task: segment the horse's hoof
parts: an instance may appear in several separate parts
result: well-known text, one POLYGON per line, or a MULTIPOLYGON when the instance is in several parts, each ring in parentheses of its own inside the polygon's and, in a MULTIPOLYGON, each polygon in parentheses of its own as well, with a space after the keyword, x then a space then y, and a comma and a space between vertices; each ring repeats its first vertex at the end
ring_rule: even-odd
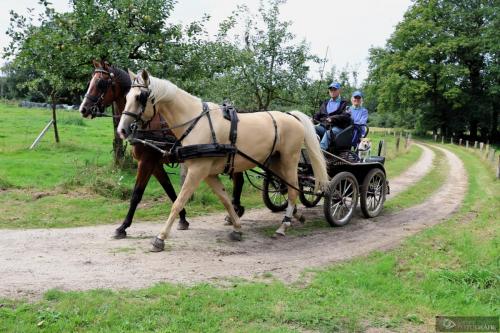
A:
POLYGON ((242 239, 242 232, 233 231, 229 234, 229 238, 233 241, 241 241, 242 239))
POLYGON ((237 212, 238 217, 242 217, 245 211, 245 210, 244 206, 239 206, 239 205, 234 207, 236 214, 237 212))
POLYGON ((188 222, 185 220, 180 220, 177 226, 177 230, 188 230, 189 228, 189 222, 188 222))
POLYGON ((117 229, 116 229, 114 234, 113 237, 115 239, 123 239, 127 237, 127 234, 125 230, 117 229))
POLYGON ((287 235, 280 233, 276 232, 270 237, 273 239, 279 239, 287 237, 285 236, 287 235))
POLYGON ((164 240, 161 239, 157 237, 156 237, 151 241, 152 247, 150 250, 150 252, 159 252, 163 251, 165 247, 164 240))
POLYGON ((301 215, 298 217, 298 221, 302 224, 304 224, 306 220, 304 216, 305 215, 301 215))
POLYGON ((232 226, 233 224, 231 217, 228 214, 225 218, 225 220, 224 225, 227 226, 232 226))

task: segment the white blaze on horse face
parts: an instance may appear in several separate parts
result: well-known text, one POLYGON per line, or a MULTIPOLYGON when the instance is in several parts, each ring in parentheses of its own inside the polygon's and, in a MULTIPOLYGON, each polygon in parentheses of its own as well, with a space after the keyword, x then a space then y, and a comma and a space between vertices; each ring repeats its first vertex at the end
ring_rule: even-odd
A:
POLYGON ((82 101, 79 108, 79 112, 81 113, 83 117, 87 118, 91 117, 91 114, 89 113, 85 114, 87 113, 83 110, 84 105, 88 104, 87 103, 87 95, 90 95, 90 90, 93 85, 95 80, 96 80, 95 76, 96 75, 92 76, 91 80, 90 80, 88 88, 82 101))

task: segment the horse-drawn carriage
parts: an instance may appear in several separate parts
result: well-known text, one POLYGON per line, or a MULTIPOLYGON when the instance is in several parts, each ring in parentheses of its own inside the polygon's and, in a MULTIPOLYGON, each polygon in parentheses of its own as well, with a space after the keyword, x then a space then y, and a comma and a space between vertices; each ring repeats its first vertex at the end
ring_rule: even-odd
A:
MULTIPOLYGON (((348 223, 353 215, 359 199, 362 214, 367 218, 378 216, 382 211, 385 198, 389 191, 389 187, 384 166, 385 158, 381 156, 381 143, 379 147, 377 156, 370 156, 362 160, 358 154, 355 136, 357 131, 361 132, 355 125, 351 125, 338 134, 333 140, 328 151, 324 151, 328 173, 331 179, 326 190, 320 194, 314 192, 314 178, 311 166, 305 148, 301 152, 301 157, 298 168, 299 189, 300 189, 299 199, 305 207, 314 207, 324 198, 323 210, 326 219, 331 226, 342 226, 348 223)), ((287 205, 287 187, 277 176, 270 173, 264 174, 259 174, 264 178, 262 188, 263 200, 266 206, 274 212, 283 211, 287 205)), ((365 137, 368 133, 368 129, 365 129, 365 137)))
MULTIPOLYGON (((186 179, 178 196, 169 194, 171 186, 167 176, 164 187, 174 202, 166 223, 152 243, 152 251, 162 251, 174 220, 183 210, 184 205, 203 179, 210 186, 228 211, 233 230, 229 235, 232 240, 242 240, 240 217, 242 212, 238 208, 239 195, 231 201, 218 177, 222 172, 241 176, 244 171, 259 168, 264 171, 263 184, 264 200, 271 210, 286 210, 280 227, 276 231, 276 235, 284 235, 293 218, 302 219, 296 208, 297 196, 306 207, 315 206, 323 197, 326 220, 333 226, 340 226, 349 222, 360 198, 363 215, 370 217, 378 215, 382 209, 388 187, 382 157, 378 156, 360 161, 352 148, 354 127, 348 127, 335 137, 332 149, 325 157, 320 149, 310 117, 298 111, 285 113, 273 111, 237 115, 233 109, 228 119, 225 109, 216 104, 204 102, 179 88, 169 81, 151 77, 147 71, 141 71, 140 75, 130 74, 130 80, 125 80, 121 94, 116 94, 115 90, 122 87, 122 83, 116 84, 116 77, 125 75, 113 75, 112 69, 95 63, 96 68, 84 102, 80 109, 84 117, 95 116, 93 110, 101 105, 108 96, 119 95, 123 102, 127 89, 126 103, 122 102, 120 121, 117 132, 123 139, 127 138, 155 150, 157 155, 151 159, 157 169, 164 160, 185 162, 187 169, 186 179), (167 128, 176 137, 173 143, 160 142, 154 139, 134 138, 134 132, 139 128, 148 128, 156 115, 161 115, 171 127, 167 128), (274 193, 287 194, 286 208, 284 203, 278 204, 270 198, 274 193), (99 88, 99 82, 107 81, 106 88, 99 88)), ((151 170, 143 186, 137 179, 136 188, 140 190, 136 197, 135 188, 127 218, 117 231, 117 238, 126 237, 125 229, 130 226, 132 216, 149 177, 151 170)), ((160 172, 159 179, 166 178, 160 172)))

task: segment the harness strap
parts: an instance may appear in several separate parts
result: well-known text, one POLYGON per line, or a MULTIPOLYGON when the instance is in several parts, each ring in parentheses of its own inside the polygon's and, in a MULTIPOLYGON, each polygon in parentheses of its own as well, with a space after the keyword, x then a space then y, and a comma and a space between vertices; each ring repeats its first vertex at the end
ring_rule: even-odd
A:
MULTIPOLYGON (((212 139, 213 144, 217 144, 217 142, 216 135, 214 130, 212 121, 211 117, 209 113, 207 113, 207 116, 211 133, 212 139)), ((203 108, 203 112, 207 112, 205 111, 208 110, 208 105, 206 102, 202 102, 203 108)))
POLYGON ((176 148, 181 144, 183 139, 184 141, 185 137, 187 137, 196 125, 201 118, 206 114, 208 115, 210 110, 209 111, 208 106, 204 101, 203 104, 203 110, 201 114, 195 118, 184 123, 183 124, 168 128, 169 129, 180 127, 185 125, 189 123, 191 123, 190 125, 177 141, 175 142, 170 151, 170 153, 174 153, 176 148))
MULTIPOLYGON (((237 125, 239 121, 236 110, 234 108, 223 105, 223 114, 225 110, 228 114, 231 122, 230 126, 229 139, 232 146, 236 146, 237 134, 237 125)), ((233 153, 228 155, 226 165, 224 169, 224 173, 231 175, 231 177, 234 172, 234 163, 235 153, 233 153)))
POLYGON ((281 181, 288 186, 289 186, 294 189, 300 193, 302 192, 300 189, 292 185, 277 175, 271 170, 269 169, 267 165, 264 164, 259 162, 250 156, 246 154, 240 150, 237 150, 236 153, 239 154, 245 158, 258 166, 267 172, 275 176, 281 180, 279 181, 281 181))

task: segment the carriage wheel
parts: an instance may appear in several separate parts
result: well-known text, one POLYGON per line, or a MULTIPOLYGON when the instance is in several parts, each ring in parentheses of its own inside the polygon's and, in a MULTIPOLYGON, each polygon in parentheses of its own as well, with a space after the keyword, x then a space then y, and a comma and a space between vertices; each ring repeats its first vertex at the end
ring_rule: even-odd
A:
POLYGON ((367 218, 375 217, 379 215, 382 210, 386 195, 386 181, 384 172, 377 168, 370 171, 364 178, 363 183, 361 187, 360 204, 363 215, 367 218))
POLYGON ((332 227, 343 226, 349 222, 353 214, 357 204, 359 189, 358 183, 354 175, 348 172, 341 172, 332 178, 324 195, 324 213, 328 222, 332 227))
POLYGON ((279 212, 285 210, 288 204, 288 194, 287 186, 284 184, 277 178, 271 175, 267 174, 268 175, 264 178, 262 195, 264 203, 271 211, 275 212, 279 212))
POLYGON ((322 197, 321 195, 310 194, 308 193, 303 193, 304 191, 309 192, 313 192, 314 194, 314 185, 304 184, 305 185, 300 184, 300 188, 301 192, 299 194, 299 198, 301 202, 304 206, 309 208, 314 207, 318 204, 322 197))

